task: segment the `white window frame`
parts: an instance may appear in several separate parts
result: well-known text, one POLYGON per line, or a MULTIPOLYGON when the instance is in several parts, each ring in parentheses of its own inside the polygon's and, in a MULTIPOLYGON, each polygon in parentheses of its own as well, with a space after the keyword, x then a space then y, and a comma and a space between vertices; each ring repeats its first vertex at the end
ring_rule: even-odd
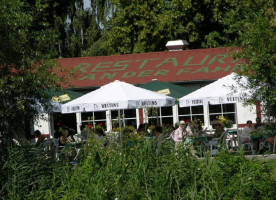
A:
POLYGON ((235 121, 233 121, 233 125, 237 125, 237 105, 236 103, 233 103, 229 104, 215 104, 211 105, 212 106, 216 105, 220 105, 221 107, 221 112, 217 113, 210 113, 210 105, 209 103, 208 108, 209 112, 208 116, 210 125, 211 125, 211 121, 210 116, 212 115, 223 116, 229 114, 234 114, 235 116, 235 121), (234 112, 224 112, 223 109, 223 105, 234 105, 234 112))
MULTIPOLYGON (((198 116, 202 116, 203 120, 204 118, 204 106, 202 105, 198 105, 196 106, 189 106, 190 113, 188 114, 181 114, 183 115, 178 114, 178 118, 180 119, 181 117, 185 117, 189 116, 191 121, 195 119, 197 115, 198 116), (202 106, 203 113, 201 114, 193 114, 192 111, 192 107, 199 107, 197 106, 202 106)), ((182 107, 177 108, 180 109, 184 107, 182 107)), ((179 109, 178 112, 179 114, 179 109)), ((205 124, 205 119, 204 122, 205 124)))

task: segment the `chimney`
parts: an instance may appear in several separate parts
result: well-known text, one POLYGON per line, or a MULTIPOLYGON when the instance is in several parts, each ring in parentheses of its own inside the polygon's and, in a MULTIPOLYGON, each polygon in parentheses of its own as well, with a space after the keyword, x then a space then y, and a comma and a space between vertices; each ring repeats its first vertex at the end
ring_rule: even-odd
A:
POLYGON ((188 48, 189 44, 186 40, 176 40, 172 41, 168 41, 166 45, 166 47, 167 47, 169 51, 180 51, 188 48))

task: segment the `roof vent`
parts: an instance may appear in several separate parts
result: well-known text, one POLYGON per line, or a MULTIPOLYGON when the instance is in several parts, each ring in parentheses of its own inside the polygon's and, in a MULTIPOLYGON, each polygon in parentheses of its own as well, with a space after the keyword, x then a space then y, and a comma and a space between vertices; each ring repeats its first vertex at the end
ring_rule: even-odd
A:
POLYGON ((186 40, 176 40, 172 41, 168 41, 166 45, 166 47, 167 47, 169 51, 180 51, 188 48, 189 44, 186 40))

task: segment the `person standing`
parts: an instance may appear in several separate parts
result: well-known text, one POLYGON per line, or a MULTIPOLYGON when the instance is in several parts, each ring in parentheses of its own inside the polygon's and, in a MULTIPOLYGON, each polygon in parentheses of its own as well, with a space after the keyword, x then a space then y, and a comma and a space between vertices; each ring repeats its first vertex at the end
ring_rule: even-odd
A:
POLYGON ((185 121, 181 120, 179 123, 179 127, 175 130, 172 137, 175 142, 175 147, 177 148, 181 143, 183 139, 184 134, 185 136, 184 130, 185 132, 185 121))

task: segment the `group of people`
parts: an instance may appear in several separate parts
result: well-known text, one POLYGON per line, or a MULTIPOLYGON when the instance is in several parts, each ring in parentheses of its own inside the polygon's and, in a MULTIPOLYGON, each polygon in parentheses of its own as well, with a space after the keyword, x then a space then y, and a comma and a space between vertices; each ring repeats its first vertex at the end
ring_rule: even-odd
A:
MULTIPOLYGON (((155 128, 153 131, 158 147, 161 144, 163 139, 166 138, 172 138, 172 139, 175 143, 175 144, 176 149, 180 143, 181 145, 181 142, 184 142, 184 144, 188 144, 191 136, 199 136, 203 134, 203 129, 200 122, 194 123, 193 124, 187 121, 181 120, 176 128, 169 123, 164 123, 162 127, 160 126, 154 126, 155 128)), ((140 124, 137 130, 136 131, 138 134, 142 132, 149 131, 147 128, 146 124, 140 124)))
MULTIPOLYGON (((256 119, 256 123, 254 126, 251 120, 248 120, 245 127, 243 129, 241 135, 241 142, 244 143, 249 142, 253 143, 254 148, 257 152, 261 149, 259 147, 260 145, 260 138, 252 139, 251 138, 252 133, 256 132, 261 134, 265 129, 265 124, 261 122, 261 120, 258 116, 256 119)), ((269 144, 273 144, 274 142, 274 137, 269 137, 265 139, 269 144)), ((263 139, 262 137, 261 139, 263 139)))
POLYGON ((58 128, 54 133, 54 137, 55 139, 59 139, 59 146, 64 146, 68 143, 72 142, 76 142, 75 141, 74 135, 76 134, 75 130, 67 127, 68 126, 63 125, 59 127, 58 128))
POLYGON ((106 135, 103 128, 97 128, 97 127, 94 129, 88 125, 86 125, 82 124, 80 128, 81 128, 81 135, 84 140, 87 140, 89 138, 93 139, 97 141, 103 142, 104 145, 107 145, 106 135))

